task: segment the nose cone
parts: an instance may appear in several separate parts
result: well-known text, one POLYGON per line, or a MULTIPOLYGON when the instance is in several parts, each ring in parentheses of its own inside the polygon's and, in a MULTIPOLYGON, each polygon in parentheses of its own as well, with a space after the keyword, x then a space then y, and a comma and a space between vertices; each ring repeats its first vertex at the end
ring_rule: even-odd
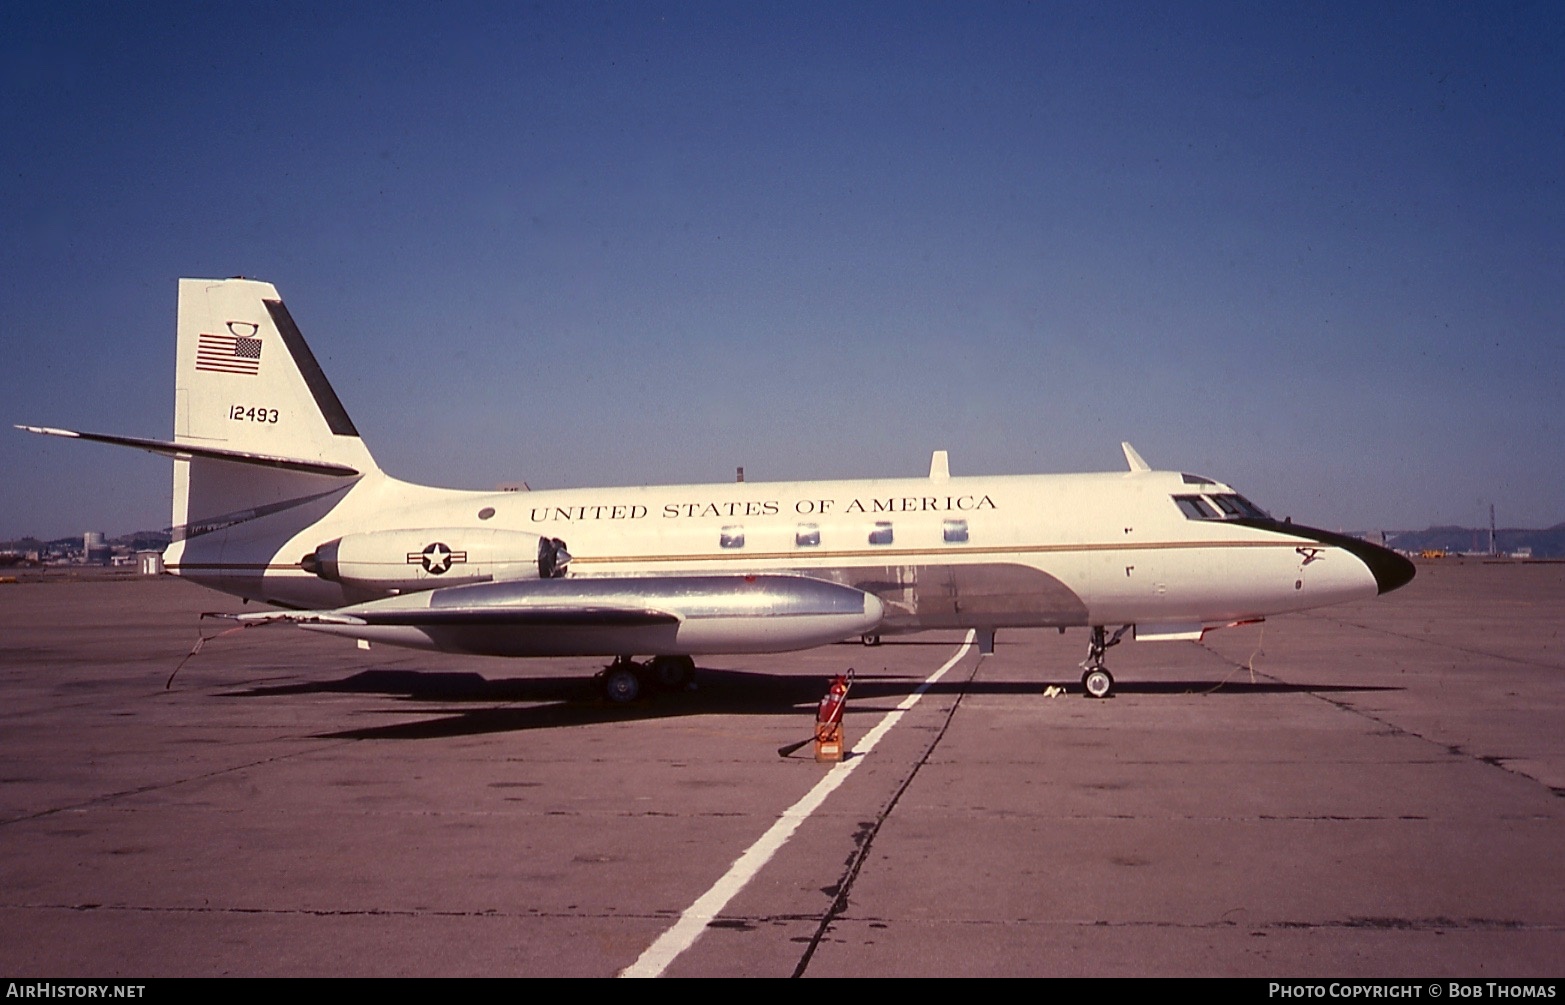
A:
POLYGON ((1368 566, 1376 581, 1379 593, 1383 594, 1404 586, 1415 577, 1415 565, 1407 558, 1389 549, 1361 541, 1344 546, 1368 566))
POLYGON ((1387 548, 1341 534, 1295 524, 1281 524, 1273 522, 1269 528, 1297 537, 1341 548, 1357 557, 1370 571, 1377 585, 1378 594, 1383 594, 1404 586, 1414 578, 1416 570, 1412 562, 1403 556, 1387 548))

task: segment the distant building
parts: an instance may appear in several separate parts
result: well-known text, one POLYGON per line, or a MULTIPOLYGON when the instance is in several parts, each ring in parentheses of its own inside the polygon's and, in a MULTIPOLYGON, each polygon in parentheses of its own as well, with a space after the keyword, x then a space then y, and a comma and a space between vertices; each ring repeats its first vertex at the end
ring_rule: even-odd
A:
POLYGON ((83 539, 84 545, 84 562, 88 564, 105 565, 109 564, 111 557, 111 548, 106 544, 104 533, 88 531, 84 533, 83 539))
POLYGON ((140 574, 144 576, 155 576, 163 574, 164 569, 162 552, 149 550, 138 551, 136 556, 140 574))

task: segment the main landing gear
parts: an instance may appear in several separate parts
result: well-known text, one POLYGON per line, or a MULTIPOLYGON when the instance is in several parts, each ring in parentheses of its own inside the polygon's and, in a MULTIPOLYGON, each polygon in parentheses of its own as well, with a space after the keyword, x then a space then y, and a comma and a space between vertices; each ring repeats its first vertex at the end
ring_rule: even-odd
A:
POLYGON ((672 691, 688 689, 693 683, 695 664, 690 656, 656 656, 645 662, 639 662, 628 656, 619 656, 598 675, 605 699, 612 703, 621 704, 637 701, 649 687, 672 691))
POLYGON ((1082 684, 1087 696, 1100 699, 1110 697, 1115 683, 1112 675, 1104 664, 1104 656, 1107 649, 1120 643, 1123 635, 1132 626, 1126 625, 1121 627, 1110 637, 1105 639, 1105 628, 1101 626, 1093 626, 1088 656, 1080 665, 1083 669, 1082 684))

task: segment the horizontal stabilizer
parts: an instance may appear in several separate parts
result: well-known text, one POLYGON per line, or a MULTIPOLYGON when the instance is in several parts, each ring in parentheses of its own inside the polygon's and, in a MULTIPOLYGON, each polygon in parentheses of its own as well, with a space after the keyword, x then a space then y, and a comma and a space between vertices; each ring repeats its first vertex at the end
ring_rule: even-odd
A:
POLYGON ((16 428, 37 434, 79 439, 135 448, 175 457, 188 458, 196 457, 298 472, 339 477, 355 477, 361 474, 358 469, 338 464, 193 445, 187 443, 74 431, 54 428, 16 425, 16 428))

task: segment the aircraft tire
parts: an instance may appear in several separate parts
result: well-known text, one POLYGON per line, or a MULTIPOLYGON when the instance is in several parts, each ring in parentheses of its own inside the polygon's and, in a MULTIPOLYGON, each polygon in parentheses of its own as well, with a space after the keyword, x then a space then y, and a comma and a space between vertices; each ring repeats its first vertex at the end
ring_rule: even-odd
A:
POLYGON ((689 686, 693 681, 695 666, 693 659, 688 656, 657 656, 650 661, 649 668, 651 677, 661 689, 673 691, 682 690, 689 686))
POLYGON ((1086 670, 1082 677, 1082 684, 1087 697, 1100 699, 1109 697, 1112 693, 1114 681, 1108 670, 1100 668, 1086 670))
POLYGON ((602 685, 604 696, 611 704, 626 704, 635 701, 642 696, 643 686, 641 678, 633 667, 625 665, 614 665, 605 671, 602 678, 602 685))

